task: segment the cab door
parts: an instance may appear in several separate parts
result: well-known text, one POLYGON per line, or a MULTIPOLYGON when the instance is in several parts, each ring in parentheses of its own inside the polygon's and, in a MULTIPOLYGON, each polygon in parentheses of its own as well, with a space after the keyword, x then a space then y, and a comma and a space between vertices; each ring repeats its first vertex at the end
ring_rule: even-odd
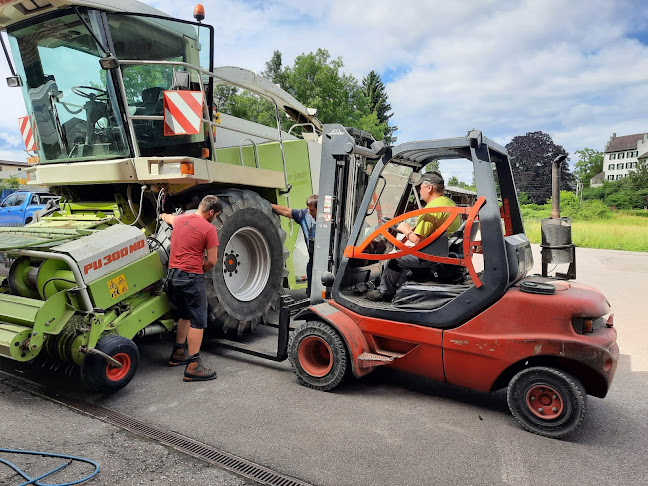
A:
POLYGON ((14 211, 14 207, 18 196, 14 194, 7 197, 0 205, 0 226, 13 226, 14 211))

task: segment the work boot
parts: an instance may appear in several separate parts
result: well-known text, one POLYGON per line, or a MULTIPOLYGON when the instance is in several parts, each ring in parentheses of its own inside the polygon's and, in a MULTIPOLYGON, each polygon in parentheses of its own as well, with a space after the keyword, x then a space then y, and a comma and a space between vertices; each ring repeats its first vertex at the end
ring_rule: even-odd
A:
POLYGON ((179 344, 175 343, 173 351, 169 359, 168 364, 171 367, 189 363, 192 361, 187 351, 187 344, 179 344))
POLYGON ((183 381, 187 382, 192 381, 205 381, 212 380, 217 378, 217 374, 215 370, 212 370, 204 366, 200 357, 197 354, 192 357, 192 360, 187 366, 184 373, 183 381))
POLYGON ((370 290, 366 293, 366 297, 370 300, 378 302, 385 301, 391 301, 394 295, 390 295, 384 294, 378 290, 374 289, 370 290))

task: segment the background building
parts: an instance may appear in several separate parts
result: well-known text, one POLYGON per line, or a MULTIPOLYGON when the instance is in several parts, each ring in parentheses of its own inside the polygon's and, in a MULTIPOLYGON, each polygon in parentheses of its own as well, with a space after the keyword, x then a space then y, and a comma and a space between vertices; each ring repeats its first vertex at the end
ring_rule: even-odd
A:
POLYGON ((604 180, 610 181, 617 180, 627 177, 631 171, 635 169, 639 158, 644 158, 648 156, 648 133, 642 133, 617 137, 614 132, 604 149, 604 163, 603 167, 604 175, 604 180))

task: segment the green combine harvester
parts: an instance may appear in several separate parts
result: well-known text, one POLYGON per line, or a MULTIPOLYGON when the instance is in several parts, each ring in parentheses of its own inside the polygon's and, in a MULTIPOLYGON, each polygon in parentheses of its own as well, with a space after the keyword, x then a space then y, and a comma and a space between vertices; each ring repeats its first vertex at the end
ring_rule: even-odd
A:
POLYGON ((27 148, 39 162, 27 171, 30 185, 45 186, 62 197, 60 203, 45 209, 34 223, 22 228, 0 228, 0 356, 24 362, 42 356, 79 366, 85 385, 98 392, 113 392, 125 386, 136 372, 139 356, 134 337, 173 330, 169 302, 161 288, 169 253, 171 227, 158 222, 158 214, 191 211, 207 193, 220 196, 225 210, 214 222, 219 232, 219 264, 207 275, 210 326, 223 334, 239 336, 261 324, 278 322, 279 298, 285 288, 304 288, 306 249, 298 226, 273 214, 270 202, 301 208, 318 183, 322 126, 315 114, 277 86, 250 71, 233 67, 214 68, 214 28, 205 24, 174 19, 142 3, 130 0, 96 1, 43 0, 0 2, 0 29, 6 31, 13 59, 7 58, 12 74, 1 96, 14 96, 21 90, 29 115, 20 126, 35 142, 27 148), (224 92, 232 89, 275 107, 275 116, 270 127, 218 111, 224 92), (281 120, 288 116, 294 124, 288 132, 281 129, 281 120))

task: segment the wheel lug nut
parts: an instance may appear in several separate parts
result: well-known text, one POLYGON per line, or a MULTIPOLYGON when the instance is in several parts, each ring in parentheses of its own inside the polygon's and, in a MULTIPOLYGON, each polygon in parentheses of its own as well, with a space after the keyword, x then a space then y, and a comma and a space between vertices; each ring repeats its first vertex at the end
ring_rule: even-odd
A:
POLYGON ((556 407, 553 407, 552 410, 555 414, 558 410, 556 407))
POLYGON ((554 394, 553 397, 553 399, 557 399, 558 398, 556 394, 554 394))
POLYGON ((534 401, 535 400, 535 396, 531 396, 530 399, 530 400, 534 401))
POLYGON ((541 407, 542 408, 538 408, 538 412, 540 413, 543 413, 544 411, 545 410, 541 407))

